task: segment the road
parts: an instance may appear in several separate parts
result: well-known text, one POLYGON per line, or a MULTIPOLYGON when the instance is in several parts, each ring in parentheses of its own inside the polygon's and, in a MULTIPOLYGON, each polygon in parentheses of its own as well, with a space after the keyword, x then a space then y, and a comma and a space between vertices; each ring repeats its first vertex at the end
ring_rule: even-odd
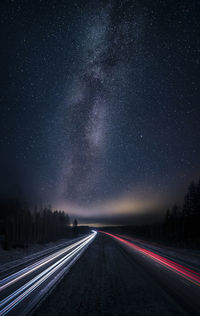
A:
POLYGON ((104 233, 98 233, 94 241, 88 249, 74 266, 70 272, 47 298, 35 312, 35 316, 49 315, 91 316, 89 315, 101 316, 149 315, 199 315, 200 307, 200 283, 199 274, 190 269, 178 266, 175 262, 167 258, 145 250, 145 246, 138 248, 134 243, 118 236, 108 235, 104 233), (170 262, 164 260, 170 260, 171 266, 167 265, 170 262))
POLYGON ((51 315, 89 316, 120 315, 199 315, 200 307, 200 275, 197 271, 197 267, 192 268, 184 265, 160 251, 156 251, 147 244, 138 241, 126 236, 115 235, 104 232, 93 233, 34 255, 22 264, 17 264, 5 274, 1 274, 0 287, 0 315, 28 315, 32 314, 36 316, 51 315))
POLYGON ((59 282, 69 269, 87 248, 94 239, 96 235, 96 231, 92 233, 84 237, 78 239, 69 243, 63 247, 58 247, 45 251, 41 254, 34 256, 23 264, 16 265, 6 273, 4 272, 0 273, 5 276, 0 281, 0 315, 29 315, 41 300, 45 298, 59 282))

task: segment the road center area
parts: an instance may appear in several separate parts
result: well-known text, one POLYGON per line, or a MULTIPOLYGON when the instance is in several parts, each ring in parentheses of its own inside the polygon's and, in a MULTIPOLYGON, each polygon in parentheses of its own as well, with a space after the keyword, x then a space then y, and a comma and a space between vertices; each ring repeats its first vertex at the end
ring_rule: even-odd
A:
POLYGON ((139 265, 129 253, 126 253, 114 239, 99 233, 94 241, 80 259, 73 267, 68 275, 67 275, 35 313, 35 315, 67 315, 69 310, 71 315, 106 315, 184 315, 184 311, 176 303, 152 277, 139 265))

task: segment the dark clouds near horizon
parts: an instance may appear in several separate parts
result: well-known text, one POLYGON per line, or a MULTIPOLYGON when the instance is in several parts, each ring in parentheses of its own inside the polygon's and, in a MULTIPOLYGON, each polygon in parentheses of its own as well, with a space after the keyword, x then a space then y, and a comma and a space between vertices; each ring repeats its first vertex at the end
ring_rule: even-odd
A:
MULTIPOLYGON (((102 1, 73 1, 69 3, 62 1, 1 1, 1 8, 1 111, 1 155, 0 166, 2 177, 1 190, 12 192, 19 188, 31 203, 42 201, 58 206, 69 205, 79 209, 91 208, 91 218, 96 216, 98 207, 99 211, 98 218, 101 214, 100 206, 123 196, 123 205, 128 205, 124 200, 124 194, 134 203, 132 196, 139 198, 141 192, 150 187, 155 193, 155 205, 159 205, 161 200, 165 198, 165 203, 171 203, 175 196, 179 197, 188 182, 199 173, 200 141, 199 120, 200 116, 199 65, 200 61, 199 24, 200 6, 198 1, 102 1)), ((145 208, 149 196, 145 199, 145 208)))

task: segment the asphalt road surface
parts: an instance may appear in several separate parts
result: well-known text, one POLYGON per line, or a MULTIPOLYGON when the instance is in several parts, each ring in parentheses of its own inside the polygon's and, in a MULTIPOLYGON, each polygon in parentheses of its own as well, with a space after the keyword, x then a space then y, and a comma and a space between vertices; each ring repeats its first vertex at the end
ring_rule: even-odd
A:
POLYGON ((98 233, 95 239, 90 245, 78 262, 73 266, 69 274, 67 274, 54 290, 34 313, 35 316, 48 315, 64 315, 75 316, 82 315, 86 316, 107 315, 124 315, 200 315, 200 275, 196 272, 156 253, 137 245, 133 242, 118 236, 108 235, 104 233, 98 233))

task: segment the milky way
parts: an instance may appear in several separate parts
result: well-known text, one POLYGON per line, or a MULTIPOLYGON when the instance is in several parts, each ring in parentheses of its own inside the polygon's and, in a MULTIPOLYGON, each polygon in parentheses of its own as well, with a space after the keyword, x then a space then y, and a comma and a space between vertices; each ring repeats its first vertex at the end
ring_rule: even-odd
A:
POLYGON ((175 200, 179 201, 189 181, 199 174, 200 139, 199 118, 200 114, 199 101, 199 6, 198 1, 160 1, 80 1, 69 3, 62 1, 35 1, 31 5, 22 1, 2 4, 1 17, 3 49, 1 53, 2 72, 1 77, 2 86, 1 103, 1 168, 2 176, 6 179, 1 186, 1 191, 20 191, 31 204, 40 203, 50 203, 55 207, 60 207, 83 216, 90 214, 94 218, 106 213, 114 214, 114 210, 125 212, 133 207, 133 212, 141 212, 142 208, 166 206, 175 200))
MULTIPOLYGON (((123 17, 118 21, 114 21, 114 6, 108 5, 106 8, 99 10, 98 14, 88 17, 87 33, 83 39, 84 45, 84 49, 82 53, 85 57, 82 67, 83 69, 75 76, 79 77, 75 81, 75 88, 72 93, 71 100, 67 100, 62 109, 62 114, 64 114, 64 129, 67 136, 63 136, 69 140, 64 149, 64 155, 63 168, 61 174, 64 193, 68 199, 77 201, 84 200, 87 202, 91 202, 98 191, 98 187, 104 179, 104 164, 106 152, 106 141, 109 136, 112 120, 111 116, 116 107, 114 100, 115 91, 116 87, 115 80, 118 79, 124 82, 126 78, 129 54, 129 46, 133 41, 130 30, 134 33, 134 23, 132 24, 123 17), (68 151, 69 145, 71 149, 68 151)), ((124 12, 124 7, 121 11, 124 12)))

